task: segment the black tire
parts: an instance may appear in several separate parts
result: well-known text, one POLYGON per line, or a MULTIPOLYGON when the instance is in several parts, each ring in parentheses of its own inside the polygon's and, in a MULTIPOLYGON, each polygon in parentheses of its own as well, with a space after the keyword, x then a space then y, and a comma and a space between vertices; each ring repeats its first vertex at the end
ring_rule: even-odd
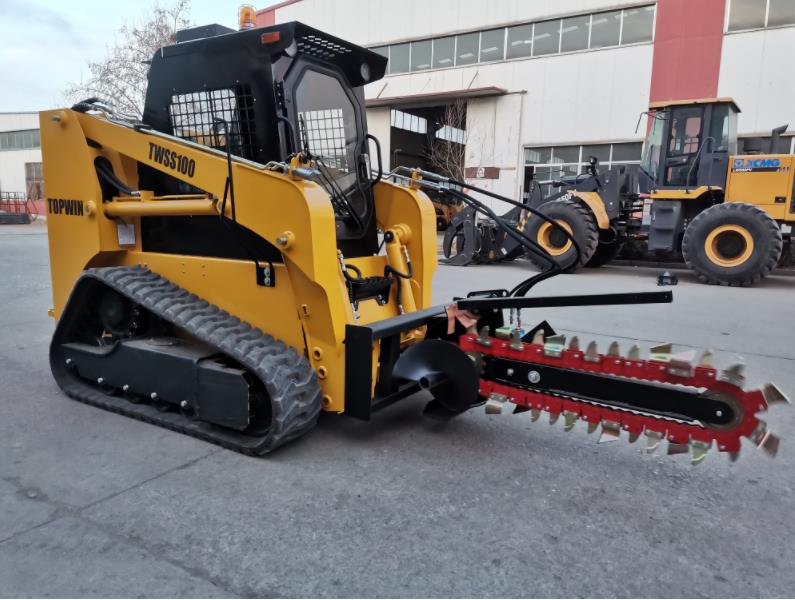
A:
POLYGON ((703 283, 736 286, 750 286, 768 275, 780 258, 783 246, 782 234, 778 225, 766 212, 752 204, 731 202, 715 205, 701 212, 688 226, 683 237, 682 252, 688 267, 694 271, 703 283))
MULTIPOLYGON (((568 227, 581 252, 578 261, 576 250, 564 234, 540 218, 533 217, 529 220, 526 231, 529 238, 555 253, 560 252, 552 257, 570 274, 591 260, 598 246, 599 236, 595 218, 591 211, 576 200, 564 198, 545 203, 538 208, 540 212, 568 227)), ((548 262, 528 252, 528 258, 537 266, 543 269, 548 267, 548 262)))
POLYGON ((596 250, 589 261, 585 265, 586 268, 597 268, 607 264, 614 260, 621 250, 623 246, 623 240, 619 239, 615 229, 611 229, 600 232, 598 245, 596 250))

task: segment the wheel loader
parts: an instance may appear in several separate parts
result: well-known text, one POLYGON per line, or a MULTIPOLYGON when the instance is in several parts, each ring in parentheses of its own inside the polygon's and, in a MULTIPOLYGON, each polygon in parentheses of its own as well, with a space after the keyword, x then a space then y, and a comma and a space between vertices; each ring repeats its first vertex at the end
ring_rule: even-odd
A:
POLYGON ((771 272, 785 253, 789 257, 791 227, 795 222, 795 155, 774 153, 778 137, 788 126, 774 129, 768 153, 737 154, 736 118, 740 108, 729 98, 653 103, 649 110, 650 125, 637 176, 621 166, 599 174, 594 158, 587 173, 557 181, 562 192, 535 206, 571 231, 584 251, 576 262, 570 241, 541 219, 529 219, 527 234, 574 270, 580 266, 598 267, 612 260, 625 242, 641 239, 647 243, 649 254, 680 255, 703 283, 742 286, 753 285, 771 272))
MULTIPOLYGON (((741 365, 715 370, 708 351, 698 358, 673 353, 670 345, 657 347, 644 359, 636 345, 624 357, 615 342, 605 352, 557 334, 545 321, 527 329, 520 322, 522 308, 670 302, 671 292, 619 293, 550 297, 529 293, 536 285, 564 270, 558 260, 503 220, 457 182, 431 172, 400 168, 384 174, 378 141, 367 130, 363 86, 384 76, 386 58, 299 22, 235 32, 216 27, 185 31, 152 57, 142 120, 121 115, 107 102, 93 97, 68 108, 41 112, 55 327, 50 350, 51 371, 60 388, 75 400, 259 457, 311 431, 322 410, 368 421, 375 413, 421 391, 427 417, 446 421, 480 405, 488 412, 549 413, 552 422, 562 415, 568 430, 580 419, 604 441, 645 436, 650 451, 667 440, 670 452, 690 451, 697 464, 711 447, 736 458, 743 436, 773 455, 779 441, 757 414, 786 398, 773 384, 747 391, 741 365), (505 290, 478 290, 435 306, 431 289, 437 264, 434 208, 425 191, 448 195, 492 219, 547 264, 544 271, 505 290)), ((551 226, 581 252, 578 241, 551 218, 551 226)))

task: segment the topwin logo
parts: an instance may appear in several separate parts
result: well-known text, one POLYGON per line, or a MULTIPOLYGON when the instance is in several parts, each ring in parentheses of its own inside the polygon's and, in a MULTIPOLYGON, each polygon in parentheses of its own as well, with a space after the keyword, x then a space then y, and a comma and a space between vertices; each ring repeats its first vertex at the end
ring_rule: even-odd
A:
POLYGON ((736 172, 765 171, 777 171, 780 166, 780 159, 776 158, 768 158, 746 159, 738 158, 733 160, 732 170, 736 172))

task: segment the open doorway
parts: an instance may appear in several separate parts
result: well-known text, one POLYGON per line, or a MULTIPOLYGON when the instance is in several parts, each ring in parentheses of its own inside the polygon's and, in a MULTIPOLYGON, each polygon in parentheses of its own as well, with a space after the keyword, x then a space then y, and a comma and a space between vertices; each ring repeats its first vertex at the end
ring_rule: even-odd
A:
MULTIPOLYGON (((392 168, 399 165, 419 168, 436 172, 460 181, 464 181, 464 171, 466 140, 466 101, 457 100, 450 104, 432 106, 410 107, 392 107, 390 118, 390 132, 391 162, 392 168)), ((460 204, 431 191, 427 193, 434 204, 437 217, 437 229, 444 230, 460 209, 460 204)))

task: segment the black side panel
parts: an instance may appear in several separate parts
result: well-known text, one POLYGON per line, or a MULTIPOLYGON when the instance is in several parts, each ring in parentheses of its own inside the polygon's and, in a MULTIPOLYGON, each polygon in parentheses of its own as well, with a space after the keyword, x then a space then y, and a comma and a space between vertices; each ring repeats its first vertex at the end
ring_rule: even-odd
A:
POLYGON ((283 262, 282 256, 277 248, 250 230, 230 221, 222 223, 218 217, 208 216, 186 217, 145 217, 141 219, 142 245, 144 251, 162 253, 212 257, 231 259, 250 259, 249 249, 259 261, 283 262))
POLYGON ((651 221, 648 244, 649 250, 662 250, 667 251, 678 250, 678 244, 683 228, 683 209, 682 202, 670 200, 655 200, 652 205, 651 221))

